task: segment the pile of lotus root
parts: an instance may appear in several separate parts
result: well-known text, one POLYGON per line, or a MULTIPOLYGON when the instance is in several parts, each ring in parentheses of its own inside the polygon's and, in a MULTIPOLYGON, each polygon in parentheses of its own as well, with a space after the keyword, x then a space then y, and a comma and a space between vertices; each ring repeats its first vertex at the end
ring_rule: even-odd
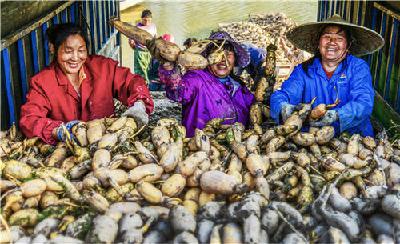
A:
POLYGON ((135 121, 128 117, 108 118, 79 123, 65 141, 52 146, 43 143, 37 138, 24 139, 14 128, 1 133, 1 213, 2 219, 1 242, 26 242, 32 241, 69 242, 189 242, 342 242, 364 242, 371 241, 399 243, 400 211, 400 147, 399 140, 391 144, 383 132, 374 138, 357 135, 334 137, 334 127, 310 128, 308 132, 301 131, 302 126, 307 124, 313 111, 310 104, 299 104, 294 113, 283 125, 248 129, 238 122, 230 125, 223 124, 228 119, 212 119, 203 130, 196 130, 194 138, 185 138, 185 128, 174 119, 165 118, 145 128, 137 128, 135 121))
POLYGON ((320 242, 345 243, 353 242, 372 243, 400 243, 400 141, 390 142, 384 130, 374 138, 343 134, 334 138, 334 128, 330 126, 318 128, 308 126, 309 121, 322 117, 326 111, 336 105, 319 105, 312 109, 312 103, 298 104, 293 114, 281 125, 277 126, 270 122, 268 102, 274 80, 273 72, 275 56, 272 50, 267 57, 266 75, 252 87, 257 101, 250 110, 250 126, 246 129, 241 123, 227 124, 231 118, 214 118, 201 130, 197 129, 193 138, 187 138, 185 129, 175 118, 162 118, 146 127, 138 128, 134 119, 125 117, 104 118, 80 123, 72 128, 65 141, 53 146, 45 144, 38 138, 25 138, 14 128, 0 133, 1 203, 1 218, 0 241, 22 243, 36 242, 67 243, 102 242, 147 243, 167 242, 180 243, 265 243, 269 242, 296 243, 320 242))

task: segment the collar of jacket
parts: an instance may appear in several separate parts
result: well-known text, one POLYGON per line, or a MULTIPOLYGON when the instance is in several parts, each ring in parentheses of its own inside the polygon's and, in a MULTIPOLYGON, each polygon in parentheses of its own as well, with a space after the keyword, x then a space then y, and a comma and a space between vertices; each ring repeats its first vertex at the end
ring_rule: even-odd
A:
MULTIPOLYGON (((315 58, 312 65, 309 67, 315 70, 313 71, 318 74, 320 76, 324 78, 327 78, 326 74, 322 66, 322 62, 321 62, 320 58, 315 58)), ((335 76, 336 78, 337 74, 341 74, 343 71, 344 66, 344 62, 348 62, 348 60, 352 58, 352 56, 351 54, 347 54, 346 58, 341 62, 339 64, 335 71, 330 80, 332 81, 335 76)))
MULTIPOLYGON (((81 94, 82 105, 85 105, 93 88, 92 79, 92 75, 89 71, 88 66, 87 64, 90 59, 90 57, 88 57, 87 61, 84 63, 82 67, 86 78, 82 80, 81 87, 81 94)), ((52 65, 56 66, 55 67, 55 71, 57 80, 59 85, 64 87, 65 92, 73 97, 74 99, 79 100, 79 96, 75 90, 65 74, 56 62, 55 61, 52 65)))

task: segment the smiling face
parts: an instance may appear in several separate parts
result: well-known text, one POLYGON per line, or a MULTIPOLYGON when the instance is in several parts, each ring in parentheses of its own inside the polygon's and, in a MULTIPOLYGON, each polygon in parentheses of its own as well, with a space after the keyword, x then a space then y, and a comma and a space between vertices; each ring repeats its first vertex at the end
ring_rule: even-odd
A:
POLYGON ((88 55, 85 41, 79 33, 74 35, 70 35, 59 47, 57 51, 57 61, 63 72, 68 75, 71 74, 77 74, 86 60, 88 55))
POLYGON ((147 26, 151 24, 152 22, 152 17, 145 17, 141 19, 141 23, 145 26, 147 26))
POLYGON ((231 51, 225 50, 225 54, 221 61, 220 62, 209 66, 209 68, 212 74, 219 78, 223 78, 229 75, 233 69, 235 62, 235 56, 233 51, 231 51))
POLYGON ((340 62, 344 58, 347 51, 347 37, 345 31, 338 26, 329 26, 324 29, 319 40, 319 51, 321 55, 323 62, 336 62, 334 61, 340 62))

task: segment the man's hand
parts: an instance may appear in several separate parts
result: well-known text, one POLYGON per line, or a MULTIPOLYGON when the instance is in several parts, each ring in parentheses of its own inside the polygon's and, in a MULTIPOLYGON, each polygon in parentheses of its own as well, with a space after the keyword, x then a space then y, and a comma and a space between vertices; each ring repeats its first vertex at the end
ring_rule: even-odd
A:
POLYGON ((281 111, 282 121, 285 122, 292 114, 295 108, 295 106, 291 104, 287 103, 283 103, 282 106, 281 111))
POLYGON ((140 101, 137 101, 121 115, 123 116, 130 117, 134 118, 139 127, 141 127, 148 124, 149 120, 149 117, 147 113, 146 114, 146 109, 143 101, 139 100, 140 101))
POLYGON ((316 121, 312 121, 310 122, 310 126, 317 127, 327 126, 338 120, 338 115, 337 111, 333 110, 328 110, 325 114, 320 120, 316 121))

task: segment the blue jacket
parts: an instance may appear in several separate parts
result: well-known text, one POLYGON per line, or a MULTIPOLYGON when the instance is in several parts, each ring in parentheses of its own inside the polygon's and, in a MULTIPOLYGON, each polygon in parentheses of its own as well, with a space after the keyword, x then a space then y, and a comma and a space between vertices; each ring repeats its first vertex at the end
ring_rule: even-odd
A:
POLYGON ((373 129, 369 118, 373 110, 374 98, 374 91, 369 66, 365 61, 349 54, 346 59, 341 62, 330 79, 328 79, 323 69, 319 58, 315 58, 313 63, 308 67, 308 74, 304 72, 301 65, 296 66, 289 79, 284 82, 281 89, 274 92, 271 96, 270 102, 271 112, 271 116, 278 124, 282 105, 285 102, 295 105, 299 103, 308 103, 316 96, 316 100, 312 107, 314 107, 321 103, 330 104, 334 103, 337 95, 340 101, 337 107, 333 108, 338 112, 339 121, 333 123, 336 134, 346 131, 352 134, 358 133, 364 136, 373 136, 373 129))

